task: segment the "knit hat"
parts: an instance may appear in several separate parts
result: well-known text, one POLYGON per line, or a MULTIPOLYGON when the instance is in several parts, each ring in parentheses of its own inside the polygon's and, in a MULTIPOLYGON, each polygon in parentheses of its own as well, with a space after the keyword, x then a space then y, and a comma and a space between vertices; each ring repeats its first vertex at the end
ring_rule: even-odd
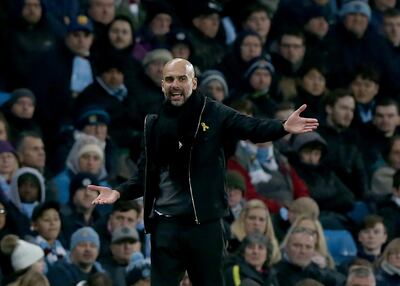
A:
POLYGON ((85 126, 90 125, 95 125, 104 124, 109 125, 110 121, 110 117, 108 112, 103 108, 98 106, 92 105, 91 105, 81 110, 81 111, 77 118, 75 123, 75 127, 80 130, 82 130, 85 126))
POLYGON ((36 103, 36 98, 34 94, 30 89, 24 88, 20 88, 13 91, 12 92, 8 101, 8 105, 11 106, 17 102, 18 100, 19 99, 23 97, 29 97, 35 105, 36 103))
POLYGON ((71 237, 70 247, 70 251, 72 251, 77 245, 77 244, 85 242, 91 242, 95 244, 98 249, 100 248, 100 241, 99 236, 95 230, 91 227, 82 227, 74 232, 71 237))
POLYGON ((308 132, 306 133, 299 134, 295 136, 292 145, 292 147, 295 152, 298 152, 305 147, 314 147, 321 146, 324 154, 327 150, 327 144, 325 140, 316 132, 308 132))
POLYGON ((137 282, 141 280, 150 279, 151 271, 151 263, 149 259, 143 259, 143 260, 135 265, 126 275, 126 284, 129 285, 135 284, 137 282))
POLYGON ((51 209, 55 209, 59 214, 60 209, 60 206, 58 202, 52 201, 47 201, 36 206, 33 211, 31 219, 34 223, 38 218, 40 218, 45 211, 51 209))
POLYGON ((93 143, 88 143, 90 144, 86 144, 81 147, 77 154, 77 158, 80 158, 83 154, 91 152, 96 153, 100 158, 102 161, 104 158, 104 152, 102 148, 97 144, 93 143))
POLYGON ((78 189, 85 188, 85 190, 87 186, 91 184, 93 185, 97 185, 99 184, 98 180, 94 174, 89 173, 85 172, 81 172, 73 176, 71 180, 69 192, 70 194, 70 200, 72 203, 72 197, 73 199, 74 195, 78 189))
POLYGON ((226 185, 228 189, 238 189, 242 191, 242 193, 245 193, 247 189, 246 186, 245 181, 243 177, 240 172, 233 170, 228 170, 226 173, 226 185))
POLYGON ((170 48, 171 48, 178 44, 183 44, 187 46, 190 50, 193 50, 193 46, 190 40, 188 35, 185 31, 180 29, 181 30, 176 30, 168 34, 167 38, 167 42, 170 48))
POLYGON ((95 62, 96 72, 99 76, 100 75, 112 69, 116 69, 121 72, 124 73, 126 69, 126 62, 124 58, 120 55, 115 53, 110 53, 105 57, 103 57, 95 62))
POLYGON ((155 49, 146 53, 146 54, 143 60, 142 61, 142 65, 145 67, 151 63, 155 61, 161 61, 165 63, 166 63, 174 58, 173 57, 170 51, 166 49, 155 49))
POLYGON ((150 23, 157 15, 162 14, 166 14, 171 16, 171 18, 174 18, 174 12, 170 5, 165 1, 149 1, 145 3, 146 12, 146 23, 150 23))
POLYGON ((122 226, 122 227, 117 228, 112 232, 112 236, 111 243, 119 243, 125 241, 129 241, 136 242, 139 240, 139 236, 137 231, 135 228, 131 227, 122 226))
POLYGON ((0 140, 0 154, 3 153, 4 153, 8 152, 14 154, 17 158, 17 154, 15 149, 14 148, 8 141, 0 140))
POLYGON ((44 256, 44 252, 41 247, 38 246, 20 239, 15 235, 6 235, 1 242, 1 249, 3 253, 7 254, 11 254, 11 263, 13 268, 16 272, 22 270, 27 269, 35 263, 41 260, 44 256))
POLYGON ((349 14, 359 13, 365 15, 370 21, 371 17, 371 9, 367 2, 368 1, 358 0, 354 0, 343 4, 342 9, 341 9, 339 14, 342 18, 349 14))
POLYGON ((192 18, 195 18, 201 16, 208 16, 212 14, 220 14, 222 10, 222 8, 220 4, 214 1, 193 1, 195 2, 191 2, 192 10, 191 8, 192 14, 192 18))
POLYGON ((328 17, 327 12, 325 8, 317 5, 313 5, 311 6, 306 8, 303 14, 302 21, 305 25, 306 24, 312 19, 321 17, 326 19, 327 21, 328 17))
POLYGON ((258 69, 266 69, 272 75, 275 71, 275 69, 271 62, 270 62, 266 56, 261 56, 251 60, 246 71, 244 75, 245 79, 249 80, 253 73, 258 69))
POLYGON ((93 33, 93 25, 91 20, 85 15, 78 15, 75 17, 71 18, 71 20, 68 26, 67 27, 67 32, 70 33, 78 31, 85 31, 89 33, 93 33))
POLYGON ((211 81, 216 80, 222 84, 224 91, 225 98, 229 95, 228 86, 224 76, 222 73, 216 70, 208 70, 206 71, 200 75, 199 80, 199 88, 203 90, 207 88, 206 87, 211 81))

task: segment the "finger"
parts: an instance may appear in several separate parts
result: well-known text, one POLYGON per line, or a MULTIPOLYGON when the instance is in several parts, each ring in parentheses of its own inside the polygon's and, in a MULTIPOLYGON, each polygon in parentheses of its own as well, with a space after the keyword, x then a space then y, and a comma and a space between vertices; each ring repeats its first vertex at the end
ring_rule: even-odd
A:
POLYGON ((107 188, 108 187, 104 187, 95 185, 88 185, 87 188, 87 190, 91 191, 95 191, 100 192, 107 188))
POLYGON ((298 108, 294 113, 298 115, 299 114, 301 113, 306 109, 307 105, 305 104, 304 104, 298 108))

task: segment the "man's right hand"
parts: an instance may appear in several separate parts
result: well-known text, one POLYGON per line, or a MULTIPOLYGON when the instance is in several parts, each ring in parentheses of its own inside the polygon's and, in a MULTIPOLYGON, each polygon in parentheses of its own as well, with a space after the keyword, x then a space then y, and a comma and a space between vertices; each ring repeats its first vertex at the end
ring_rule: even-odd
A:
POLYGON ((87 187, 87 191, 94 191, 99 193, 98 197, 91 203, 96 205, 99 204, 111 204, 118 200, 121 194, 117 191, 107 187, 98 186, 94 185, 88 185, 87 187))

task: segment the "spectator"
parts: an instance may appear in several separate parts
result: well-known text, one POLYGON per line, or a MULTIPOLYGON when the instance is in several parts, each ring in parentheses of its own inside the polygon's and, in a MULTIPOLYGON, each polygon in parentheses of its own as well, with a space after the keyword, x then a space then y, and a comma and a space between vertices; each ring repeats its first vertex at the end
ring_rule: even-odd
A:
POLYGON ((246 188, 245 181, 242 175, 237 171, 232 170, 228 170, 226 174, 226 186, 228 193, 228 202, 230 209, 232 220, 230 223, 239 218, 240 213, 242 210, 245 204, 244 194, 246 193, 246 188))
POLYGON ((231 226, 231 231, 234 238, 229 242, 229 246, 228 251, 232 252, 237 249, 240 243, 244 238, 245 236, 255 232, 262 233, 270 241, 272 245, 271 258, 269 262, 269 266, 275 263, 281 259, 278 243, 275 236, 273 227, 268 209, 264 203, 259 200, 255 199, 248 201, 240 214, 240 216, 231 226))
POLYGON ((222 102, 229 96, 229 92, 227 83, 223 74, 216 70, 208 70, 200 75, 199 80, 199 85, 198 87, 200 91, 213 99, 217 101, 222 102))
POLYGON ((0 140, 0 185, 1 191, 8 201, 10 194, 10 188, 11 180, 15 173, 19 167, 19 164, 17 154, 14 148, 8 141, 4 141, 0 140))
POLYGON ((140 243, 139 236, 135 228, 131 227, 119 227, 113 231, 112 236, 110 248, 111 252, 111 256, 104 258, 101 262, 104 268, 110 276, 115 286, 123 286, 127 285, 126 282, 127 275, 126 273, 126 269, 129 263, 134 252, 140 251, 140 243))
POLYGON ((150 259, 142 259, 142 260, 135 263, 132 267, 133 268, 128 268, 128 272, 127 274, 126 283, 127 285, 140 286, 150 286, 151 281, 151 264, 150 259))
POLYGON ((270 43, 270 39, 268 37, 270 31, 271 25, 272 15, 271 10, 264 5, 256 1, 246 6, 244 10, 241 14, 241 28, 245 30, 250 30, 256 32, 260 37, 262 41, 263 47, 267 50, 270 43))
POLYGON ((22 167, 30 167, 38 170, 41 174, 45 174, 46 160, 46 153, 44 143, 41 136, 35 132, 24 132, 19 134, 18 138, 16 139, 15 146, 18 156, 19 161, 22 167))
POLYGON ((5 236, 1 241, 1 251, 11 257, 11 263, 14 271, 11 276, 5 278, 2 282, 2 284, 7 285, 12 282, 20 281, 29 271, 33 271, 43 273, 45 269, 44 257, 44 253, 42 249, 38 246, 20 239, 18 236, 10 234, 5 236))
POLYGON ((38 233, 34 239, 35 244, 39 245, 43 250, 45 254, 45 260, 48 266, 52 265, 57 261, 65 259, 67 254, 65 249, 59 239, 61 231, 61 217, 59 207, 59 203, 49 201, 44 203, 37 205, 33 211, 32 218, 32 228, 35 233, 38 233))
POLYGON ((169 49, 174 58, 177 57, 182 58, 190 61, 194 52, 194 47, 189 39, 189 36, 187 32, 182 29, 176 29, 170 33, 168 39, 168 43, 169 49))
POLYGON ((260 233, 252 233, 245 237, 241 243, 237 254, 228 261, 225 267, 225 280, 226 286, 233 286, 245 281, 249 280, 260 285, 276 285, 277 282, 276 277, 276 273, 271 269, 269 261, 271 259, 272 245, 266 237, 260 233))
POLYGON ((400 238, 395 238, 387 245, 384 251, 379 259, 377 263, 378 267, 377 266, 376 276, 377 286, 392 286, 399 285, 400 281, 399 268, 400 270, 400 238))
POLYGON ((359 285, 368 286, 375 286, 376 284, 375 276, 372 269, 370 267, 360 266, 354 266, 352 267, 351 267, 347 276, 346 286, 355 286, 359 285))
POLYGON ((79 229, 71 235, 70 254, 69 259, 60 261, 54 264, 49 270, 47 276, 51 285, 70 286, 75 285, 80 282, 87 279, 92 274, 104 271, 101 266, 96 260, 98 256, 100 245, 100 240, 98 234, 90 227, 84 227, 79 229))
POLYGON ((322 269, 313 262, 312 261, 312 257, 314 256, 317 243, 316 233, 306 228, 300 227, 295 227, 288 235, 286 242, 283 246, 284 255, 285 259, 279 262, 275 267, 277 273, 279 285, 283 286, 288 285, 293 285, 299 280, 307 278, 311 278, 316 280, 327 286, 331 285, 336 286, 342 285, 345 281, 345 277, 341 274, 328 268, 322 269))

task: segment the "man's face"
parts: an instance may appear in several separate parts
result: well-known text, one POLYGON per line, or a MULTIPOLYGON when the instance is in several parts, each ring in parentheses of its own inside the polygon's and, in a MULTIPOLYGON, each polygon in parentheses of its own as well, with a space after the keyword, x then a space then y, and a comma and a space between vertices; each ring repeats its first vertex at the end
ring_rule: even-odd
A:
POLYGON ((82 268, 86 268, 93 265, 97 258, 99 253, 97 246, 92 242, 87 241, 87 242, 79 242, 71 252, 71 259, 73 263, 81 267, 82 268))
POLYGON ((96 206, 92 204, 93 200, 98 196, 97 192, 89 191, 85 189, 87 188, 79 188, 75 193, 72 199, 74 205, 77 210, 85 212, 86 211, 92 209, 96 206))
POLYGON ((359 38, 362 38, 368 26, 368 18, 366 15, 359 13, 351 13, 353 14, 349 14, 344 17, 344 24, 345 28, 359 38))
POLYGON ((189 46, 184 43, 178 43, 172 46, 174 47, 171 48, 171 52, 174 58, 180 58, 188 60, 190 56, 191 52, 189 46))
POLYGON ((170 28, 172 23, 172 17, 168 14, 161 13, 156 15, 150 23, 150 28, 154 35, 157 36, 163 36, 170 32, 170 28))
POLYGON ((373 276, 369 275, 371 276, 363 277, 352 276, 352 278, 348 281, 347 282, 346 286, 375 286, 376 284, 376 282, 373 276))
POLYGON ((396 46, 400 45, 400 17, 384 17, 383 24, 383 30, 385 34, 385 35, 394 46, 396 46))
POLYGON ((320 96, 324 93, 326 85, 326 81, 324 75, 320 73, 317 69, 311 69, 307 74, 306 73, 302 79, 302 85, 305 90, 309 93, 314 96, 320 96))
POLYGON ((244 222, 245 228, 245 233, 248 234, 257 232, 261 233, 265 233, 267 228, 267 213, 265 209, 259 208, 254 208, 249 210, 244 222))
POLYGON ((305 147, 300 150, 299 155, 301 162, 312 165, 318 165, 320 162, 322 154, 322 150, 319 148, 313 148, 305 147))
POLYGON ((35 105, 33 101, 30 97, 21 97, 11 106, 11 110, 13 114, 20 118, 27 119, 31 119, 33 116, 35 109, 35 105))
POLYGON ((145 72, 147 76, 151 79, 154 84, 161 87, 162 85, 163 74, 163 70, 165 63, 163 60, 155 60, 151 62, 145 67, 145 72))
POLYGON ((282 57, 288 61, 293 64, 297 64, 303 60, 305 53, 305 48, 304 43, 302 38, 297 36, 291 35, 284 35, 281 40, 281 42, 279 46, 279 51, 282 57))
POLYGON ((27 23, 32 25, 37 24, 40 20, 42 16, 42 7, 39 0, 25 0, 24 7, 23 5, 22 12, 22 17, 27 23))
POLYGON ((111 252, 114 258, 118 263, 123 264, 128 264, 130 260, 132 254, 135 250, 135 243, 131 241, 121 241, 123 242, 114 243, 110 245, 111 252))
POLYGON ((178 61, 173 61, 166 64, 163 71, 162 90, 166 98, 166 99, 170 101, 172 105, 177 106, 182 106, 188 99, 192 94, 193 90, 197 89, 197 78, 195 78, 194 73, 193 67, 186 61, 180 60, 176 60, 178 61))
POLYGON ((316 239, 315 235, 313 235, 306 233, 295 233, 291 235, 285 248, 287 254, 290 262, 296 265, 301 267, 305 267, 310 264, 311 260, 314 255, 315 251, 316 239))
POLYGON ((20 149, 18 152, 21 164, 21 165, 36 168, 40 170, 44 168, 46 159, 46 156, 42 139, 33 137, 27 136, 24 140, 20 149))
POLYGON ((66 46, 67 46, 70 51, 76 55, 83 57, 85 57, 89 56, 91 47, 94 39, 93 34, 86 31, 77 31, 69 33, 68 33, 65 39, 66 46))
POLYGON ((10 176, 18 167, 18 162, 16 157, 13 153, 9 152, 2 152, 4 153, 0 153, 0 174, 6 177, 10 176))
POLYGON ((359 76, 357 76, 352 82, 350 87, 354 94, 357 103, 366 104, 372 101, 374 97, 378 94, 379 89, 379 85, 375 82, 369 79, 364 79, 359 76))
POLYGON ((94 21, 107 25, 114 19, 115 15, 115 9, 116 11, 114 0, 89 0, 89 6, 88 13, 89 15, 94 21))
POLYGON ((221 102, 224 100, 225 96, 224 88, 221 82, 217 80, 212 80, 207 84, 206 88, 208 93, 212 95, 213 99, 214 99, 217 101, 221 102))
POLYGON ((107 138, 108 134, 108 127, 106 124, 102 123, 94 125, 92 124, 87 125, 81 130, 86 134, 94 136, 100 140, 100 141, 105 142, 107 138))
POLYGON ((400 140, 396 139, 398 140, 395 140, 389 153, 388 158, 388 162, 391 167, 397 170, 400 170, 400 140))
POLYGON ((28 203, 32 203, 40 200, 40 190, 37 184, 29 180, 19 184, 18 189, 19 194, 21 202, 28 203))
POLYGON ((121 20, 117 20, 112 23, 112 24, 109 30, 108 35, 109 38, 112 45, 117 49, 124 49, 131 45, 133 41, 133 37, 131 27, 129 23, 125 21, 121 20))
POLYGON ((59 214, 55 209, 49 209, 45 211, 44 211, 42 215, 33 223, 33 225, 36 231, 44 238, 49 241, 54 241, 57 239, 61 229, 61 222, 59 214))
POLYGON ((373 119, 373 123, 377 128, 377 129, 381 131, 389 136, 393 135, 399 123, 399 116, 397 108, 395 105, 389 105, 387 106, 378 106, 376 107, 376 111, 373 119))
POLYGON ((346 96, 339 98, 334 105, 335 106, 328 106, 326 107, 327 117, 330 119, 334 126, 341 128, 345 128, 349 127, 354 117, 355 103, 355 99, 351 96, 346 96))
POLYGON ((252 59, 261 55, 262 51, 262 44, 259 38, 254 35, 250 35, 246 37, 245 38, 240 46, 240 50, 241 58, 244 62, 248 62, 252 59))
POLYGON ((206 36, 212 39, 216 37, 219 28, 220 22, 220 18, 218 14, 215 13, 210 15, 200 16, 193 19, 193 23, 196 28, 206 36))
POLYGON ((118 211, 114 211, 110 216, 108 222, 108 228, 111 233, 117 228, 123 226, 135 228, 138 221, 138 213, 134 210, 129 210, 124 212, 118 211))
POLYGON ((378 251, 380 252, 382 245, 386 242, 387 238, 386 230, 385 229, 383 224, 381 223, 375 223, 374 227, 361 230, 359 233, 358 238, 364 249, 371 252, 372 251, 378 251))
POLYGON ((400 268, 400 249, 398 249, 389 252, 388 259, 387 259, 390 264, 397 268, 400 268))
POLYGON ((241 202, 243 198, 243 194, 241 190, 236 188, 232 188, 228 190, 228 202, 230 207, 234 207, 238 205, 241 202))
POLYGON ((110 87, 113 88, 117 88, 121 86, 124 82, 124 73, 119 70, 115 68, 112 68, 102 73, 101 76, 102 80, 110 87))
POLYGON ((271 85, 272 79, 271 75, 269 71, 265 69, 257 69, 257 70, 253 72, 250 78, 250 82, 251 88, 252 86, 255 91, 264 91, 269 89, 271 85))
POLYGON ((259 34, 261 38, 266 39, 270 30, 271 25, 271 21, 266 11, 256 11, 252 13, 251 13, 244 23, 244 28, 248 29, 255 32, 259 34))
POLYGON ((322 38, 326 36, 329 30, 329 25, 327 21, 324 17, 317 17, 310 19, 306 24, 304 28, 305 28, 305 30, 315 35, 319 38, 322 38))
POLYGON ((251 244, 246 247, 244 251, 244 260, 253 267, 258 270, 262 268, 267 259, 267 250, 265 246, 260 244, 254 243, 256 244, 251 244))

